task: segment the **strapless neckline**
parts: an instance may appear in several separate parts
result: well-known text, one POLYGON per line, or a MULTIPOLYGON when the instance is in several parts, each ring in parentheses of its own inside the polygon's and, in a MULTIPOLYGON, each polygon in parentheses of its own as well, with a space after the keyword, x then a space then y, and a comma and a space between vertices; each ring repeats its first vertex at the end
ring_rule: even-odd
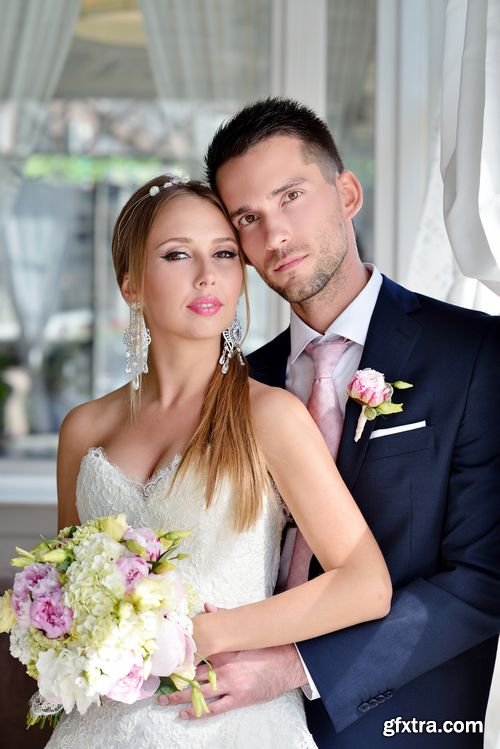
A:
POLYGON ((176 453, 169 463, 155 470, 151 476, 144 482, 129 475, 126 471, 116 464, 111 461, 103 447, 99 446, 89 448, 82 461, 82 464, 92 456, 101 460, 124 481, 133 487, 137 488, 145 496, 149 496, 158 483, 164 479, 172 475, 180 463, 182 456, 176 453))

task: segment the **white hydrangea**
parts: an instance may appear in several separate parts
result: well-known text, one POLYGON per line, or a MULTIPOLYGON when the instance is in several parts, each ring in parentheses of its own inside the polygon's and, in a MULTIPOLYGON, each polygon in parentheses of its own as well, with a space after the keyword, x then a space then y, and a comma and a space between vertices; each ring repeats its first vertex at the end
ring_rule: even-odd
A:
POLYGON ((123 599, 125 589, 122 576, 116 566, 115 562, 123 553, 123 546, 102 534, 98 533, 83 541, 75 550, 75 559, 67 571, 67 578, 65 600, 65 604, 71 607, 77 620, 81 623, 88 617, 101 619, 111 614, 117 603, 123 599))
POLYGON ((13 657, 18 659, 26 666, 32 658, 29 636, 29 630, 16 624, 12 628, 10 634, 10 652, 13 657))

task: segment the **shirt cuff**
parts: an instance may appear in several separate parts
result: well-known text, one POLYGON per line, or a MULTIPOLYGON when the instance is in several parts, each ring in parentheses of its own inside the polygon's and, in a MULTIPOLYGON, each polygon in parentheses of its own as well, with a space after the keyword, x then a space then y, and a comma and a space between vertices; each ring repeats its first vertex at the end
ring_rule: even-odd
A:
POLYGON ((306 698, 312 701, 320 698, 319 692, 303 659, 297 646, 295 645, 296 650, 302 664, 308 683, 308 684, 303 686, 302 690, 306 698))

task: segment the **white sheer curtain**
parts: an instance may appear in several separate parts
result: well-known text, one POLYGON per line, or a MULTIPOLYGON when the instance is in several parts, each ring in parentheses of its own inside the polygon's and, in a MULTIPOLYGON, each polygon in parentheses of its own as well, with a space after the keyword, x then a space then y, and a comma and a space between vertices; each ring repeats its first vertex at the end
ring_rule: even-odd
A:
POLYGON ((432 139, 429 179, 407 281, 410 287, 457 304, 494 313, 500 313, 500 149, 500 0, 448 0, 447 9, 441 87, 441 108, 432 139))
POLYGON ((500 295, 500 0, 449 0, 447 11, 445 49, 443 65, 442 123, 441 138, 441 168, 444 185, 444 218, 455 258, 464 275, 477 279, 500 295))
POLYGON ((271 0, 234 1, 226 0, 140 0, 151 67, 160 104, 170 119, 189 102, 196 103, 196 114, 191 124, 197 160, 201 163, 206 147, 219 124, 236 110, 244 102, 269 95, 271 0))
MULTIPOLYGON (((443 182, 440 170, 440 132, 436 127, 432 140, 432 156, 429 168, 429 175, 427 187, 406 283, 412 289, 455 304, 496 314, 500 313, 500 298, 492 291, 473 277, 465 277, 456 260, 445 225, 443 209, 443 182)), ((475 250, 472 244, 469 248, 473 259, 475 250)))
POLYGON ((266 31, 266 22, 270 14, 270 0, 257 0, 236 3, 232 0, 149 0, 140 0, 153 76, 159 96, 164 99, 188 99, 233 101, 238 102, 244 99, 252 99, 267 93, 269 75, 268 71, 269 59, 268 55, 269 35, 266 31))
POLYGON ((0 99, 1 115, 0 124, 0 220, 9 212, 20 184, 24 161, 33 149, 44 114, 44 104, 54 93, 68 53, 80 7, 80 0, 0 0, 0 99))

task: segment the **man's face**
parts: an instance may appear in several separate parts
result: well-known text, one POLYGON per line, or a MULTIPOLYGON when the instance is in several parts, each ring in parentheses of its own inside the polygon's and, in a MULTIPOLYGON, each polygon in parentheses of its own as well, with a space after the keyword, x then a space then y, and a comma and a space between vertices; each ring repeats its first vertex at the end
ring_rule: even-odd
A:
POLYGON ((218 170, 216 179, 218 190, 238 231, 244 252, 250 262, 269 286, 291 303, 301 303, 329 288, 349 249, 346 220, 352 216, 346 214, 342 193, 343 175, 337 176, 334 183, 328 182, 317 163, 309 160, 300 139, 291 136, 275 135, 255 146, 244 155, 231 159, 218 170))

